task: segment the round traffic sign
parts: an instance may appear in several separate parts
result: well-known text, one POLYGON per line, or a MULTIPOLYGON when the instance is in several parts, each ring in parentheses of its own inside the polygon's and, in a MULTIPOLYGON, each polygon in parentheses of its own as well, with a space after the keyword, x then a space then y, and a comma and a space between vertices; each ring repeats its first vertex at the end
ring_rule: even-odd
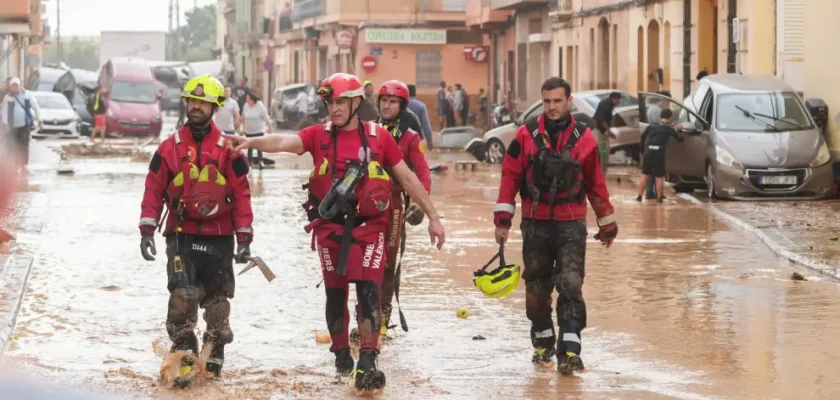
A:
POLYGON ((369 72, 375 70, 378 64, 376 59, 372 56, 368 55, 368 56, 363 57, 361 61, 361 65, 364 70, 369 72))
POLYGON ((485 47, 480 46, 476 46, 472 51, 472 56, 475 61, 482 62, 486 59, 487 53, 484 48, 485 47))

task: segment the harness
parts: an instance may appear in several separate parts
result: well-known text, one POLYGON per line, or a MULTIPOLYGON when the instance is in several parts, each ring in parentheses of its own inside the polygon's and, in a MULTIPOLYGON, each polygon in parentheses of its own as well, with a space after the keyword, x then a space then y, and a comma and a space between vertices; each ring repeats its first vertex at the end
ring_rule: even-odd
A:
MULTIPOLYGON (((354 242, 353 235, 354 229, 362 226, 371 218, 363 215, 357 215, 357 207, 358 200, 351 202, 350 198, 356 196, 356 185, 361 183, 368 184, 365 178, 370 179, 373 175, 378 176, 385 171, 378 171, 381 167, 371 162, 371 149, 368 139, 368 135, 365 131, 364 124, 360 124, 358 130, 362 146, 360 150, 364 155, 361 161, 361 165, 349 166, 345 171, 345 175, 340 178, 338 176, 338 143, 337 130, 328 122, 324 129, 330 133, 333 151, 333 165, 328 165, 328 158, 320 151, 329 151, 329 144, 318 144, 319 151, 313 157, 316 161, 316 166, 314 171, 320 169, 322 173, 326 173, 325 168, 330 168, 330 174, 332 186, 323 199, 319 199, 312 191, 309 182, 303 185, 303 190, 309 190, 308 202, 302 205, 307 211, 307 217, 310 222, 304 229, 310 233, 314 228, 325 223, 330 222, 344 226, 341 236, 333 232, 328 233, 328 238, 340 244, 337 271, 340 275, 346 274, 347 260, 349 254, 350 244, 354 242), (342 190, 347 193, 347 198, 339 201, 345 201, 348 207, 344 207, 335 215, 324 215, 319 209, 323 203, 336 193, 337 188, 343 184, 346 178, 350 178, 347 174, 352 168, 355 172, 354 181, 349 190, 342 190), (375 165, 377 171, 372 171, 375 165), (317 165, 320 160, 321 166, 317 165)), ((368 121, 368 127, 371 135, 375 137, 376 122, 368 121)))
POLYGON ((537 148, 536 154, 531 158, 531 162, 524 172, 527 184, 520 189, 520 197, 534 200, 532 215, 535 210, 537 203, 548 203, 551 207, 550 218, 553 218, 555 204, 576 203, 583 202, 586 196, 585 189, 582 184, 582 167, 578 161, 570 156, 571 149, 576 145, 586 128, 585 124, 576 121, 572 132, 562 149, 558 152, 553 152, 546 144, 542 134, 539 130, 539 119, 528 122, 526 126, 537 148), (527 174, 532 168, 533 180, 528 183, 527 174), (576 193, 570 194, 577 189, 576 193))

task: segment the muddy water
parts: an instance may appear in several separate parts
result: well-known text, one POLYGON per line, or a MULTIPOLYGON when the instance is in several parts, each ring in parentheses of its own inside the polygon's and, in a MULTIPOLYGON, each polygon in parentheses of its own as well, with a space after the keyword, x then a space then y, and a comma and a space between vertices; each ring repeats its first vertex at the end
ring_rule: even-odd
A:
MULTIPOLYGON (((575 378, 559 378, 552 369, 532 367, 522 284, 515 294, 502 301, 483 299, 471 285, 471 273, 493 255, 492 212, 499 170, 484 167, 474 173, 450 170, 434 177, 434 196, 445 219, 449 243, 442 253, 432 250, 423 227, 412 228, 404 265, 401 298, 411 332, 396 331, 384 348, 379 362, 390 383, 382 398, 789 398, 836 398, 840 395, 839 352, 830 340, 840 334, 837 285, 809 276, 809 282, 789 282, 790 268, 780 263, 753 237, 710 218, 704 210, 670 198, 663 206, 636 203, 630 185, 612 184, 621 236, 609 250, 592 241, 588 249, 585 292, 591 325, 584 333, 584 359, 589 371, 575 378), (457 308, 469 309, 469 319, 455 318, 457 308)), ((6 362, 53 383, 86 387, 101 393, 160 398, 174 395, 155 384, 161 360, 152 351, 152 341, 165 336, 166 295, 163 261, 147 263, 139 256, 136 227, 145 166, 114 160, 98 160, 76 165, 76 176, 60 178, 50 190, 42 236, 45 241, 30 280, 29 290, 6 362)), ((353 393, 345 386, 332 384, 332 358, 327 346, 316 344, 312 330, 323 329, 323 289, 314 289, 321 276, 308 236, 304 234, 300 186, 307 176, 307 162, 285 157, 277 163, 287 168, 254 174, 255 252, 264 257, 280 278, 269 284, 255 270, 238 279, 232 322, 236 342, 228 347, 224 383, 203 386, 177 398, 343 398, 353 393)), ((507 255, 510 261, 518 261, 522 238, 515 229, 507 255)), ((159 256, 163 251, 163 239, 157 238, 159 256)))

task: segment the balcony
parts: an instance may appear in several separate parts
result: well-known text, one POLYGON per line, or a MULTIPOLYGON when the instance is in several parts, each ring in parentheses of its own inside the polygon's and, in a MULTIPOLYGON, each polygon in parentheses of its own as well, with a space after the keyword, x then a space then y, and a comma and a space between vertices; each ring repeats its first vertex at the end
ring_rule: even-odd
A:
POLYGON ((326 0, 295 0, 294 3, 291 15, 291 21, 296 22, 305 19, 324 15, 326 7, 325 6, 326 0))
POLYGON ((328 21, 332 19, 341 20, 343 24, 353 25, 362 22, 368 21, 402 23, 440 23, 463 26, 468 0, 355 0, 326 0, 326 15, 328 21))
POLYGON ((548 4, 550 0, 491 0, 491 9, 496 10, 514 10, 526 8, 534 8, 538 6, 543 6, 548 4))
POLYGON ((491 0, 467 0, 466 7, 466 27, 472 27, 478 25, 489 28, 494 28, 499 25, 506 24, 508 16, 511 15, 511 11, 501 10, 495 10, 491 9, 491 0))
POLYGON ((19 22, 29 22, 31 10, 30 9, 30 0, 2 0, 3 5, 0 8, 0 21, 19 22))

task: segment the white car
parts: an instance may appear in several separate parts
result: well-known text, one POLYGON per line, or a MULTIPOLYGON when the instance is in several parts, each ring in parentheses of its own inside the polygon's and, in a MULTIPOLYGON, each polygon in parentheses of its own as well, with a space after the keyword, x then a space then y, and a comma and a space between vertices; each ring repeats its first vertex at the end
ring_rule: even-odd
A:
POLYGON ((33 94, 39 106, 43 128, 34 132, 32 138, 78 138, 80 135, 81 124, 80 117, 71 104, 63 94, 55 92, 35 91, 33 94))

